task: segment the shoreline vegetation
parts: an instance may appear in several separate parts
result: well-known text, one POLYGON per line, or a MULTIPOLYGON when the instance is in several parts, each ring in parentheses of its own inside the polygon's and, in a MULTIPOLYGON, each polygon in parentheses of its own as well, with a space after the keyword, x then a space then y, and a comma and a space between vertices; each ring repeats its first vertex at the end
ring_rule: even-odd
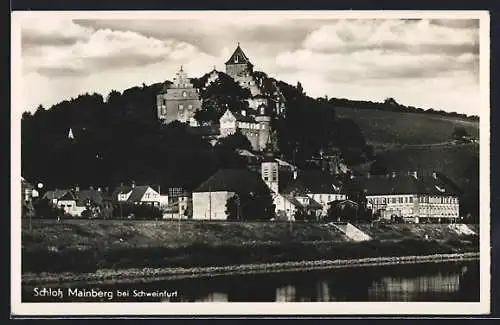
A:
POLYGON ((372 240, 357 242, 350 241, 338 230, 325 224, 301 223, 290 225, 285 223, 187 222, 157 221, 83 220, 70 220, 60 223, 47 220, 33 225, 32 231, 22 228, 22 284, 27 285, 75 283, 115 283, 119 281, 132 282, 221 275, 303 271, 315 269, 419 263, 464 261, 479 259, 479 236, 459 234, 447 225, 427 224, 357 225, 371 236, 372 240))

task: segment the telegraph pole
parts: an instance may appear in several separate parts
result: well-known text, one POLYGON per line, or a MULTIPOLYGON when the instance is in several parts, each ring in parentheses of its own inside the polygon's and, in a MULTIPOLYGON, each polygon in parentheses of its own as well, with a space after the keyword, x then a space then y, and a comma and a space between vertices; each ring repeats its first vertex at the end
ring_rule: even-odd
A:
POLYGON ((211 221, 212 212, 211 209, 211 186, 209 186, 209 220, 211 221))

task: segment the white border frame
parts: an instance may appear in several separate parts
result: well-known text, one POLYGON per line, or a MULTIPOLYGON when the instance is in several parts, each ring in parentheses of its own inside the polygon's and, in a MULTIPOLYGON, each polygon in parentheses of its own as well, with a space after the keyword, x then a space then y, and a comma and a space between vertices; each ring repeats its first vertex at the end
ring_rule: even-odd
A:
POLYGON ((396 313, 400 315, 469 315, 486 314, 490 312, 490 143, 490 103, 489 99, 490 87, 490 20, 488 11, 245 11, 177 11, 173 12, 159 11, 80 11, 42 12, 18 11, 11 14, 11 82, 12 86, 11 131, 11 314, 18 317, 29 316, 115 315, 126 316, 142 315, 147 316, 174 315, 350 315, 392 315, 396 313), (20 152, 20 124, 23 107, 19 105, 23 95, 21 53, 21 24, 24 19, 33 17, 49 19, 54 16, 72 19, 192 19, 209 16, 213 19, 234 19, 235 14, 241 15, 243 19, 275 20, 279 18, 310 19, 391 19, 414 18, 465 19, 480 19, 480 82, 481 102, 480 125, 480 297, 479 303, 417 302, 328 302, 273 303, 75 303, 21 303, 21 221, 19 217, 21 213, 20 152))

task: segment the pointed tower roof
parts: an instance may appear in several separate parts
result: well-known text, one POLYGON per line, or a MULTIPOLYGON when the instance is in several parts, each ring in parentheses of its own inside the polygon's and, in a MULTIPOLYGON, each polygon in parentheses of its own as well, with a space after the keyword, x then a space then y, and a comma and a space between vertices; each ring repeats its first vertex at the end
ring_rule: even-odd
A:
POLYGON ((250 64, 251 66, 251 62, 250 61, 241 48, 239 42, 235 50, 229 59, 225 64, 250 64))

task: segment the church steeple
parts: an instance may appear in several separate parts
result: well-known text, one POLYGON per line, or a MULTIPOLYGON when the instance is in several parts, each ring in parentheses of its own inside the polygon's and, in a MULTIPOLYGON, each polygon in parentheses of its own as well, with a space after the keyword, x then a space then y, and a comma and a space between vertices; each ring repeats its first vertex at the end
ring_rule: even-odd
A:
POLYGON ((68 139, 73 140, 74 140, 74 135, 72 129, 73 128, 70 128, 68 134, 68 139))

